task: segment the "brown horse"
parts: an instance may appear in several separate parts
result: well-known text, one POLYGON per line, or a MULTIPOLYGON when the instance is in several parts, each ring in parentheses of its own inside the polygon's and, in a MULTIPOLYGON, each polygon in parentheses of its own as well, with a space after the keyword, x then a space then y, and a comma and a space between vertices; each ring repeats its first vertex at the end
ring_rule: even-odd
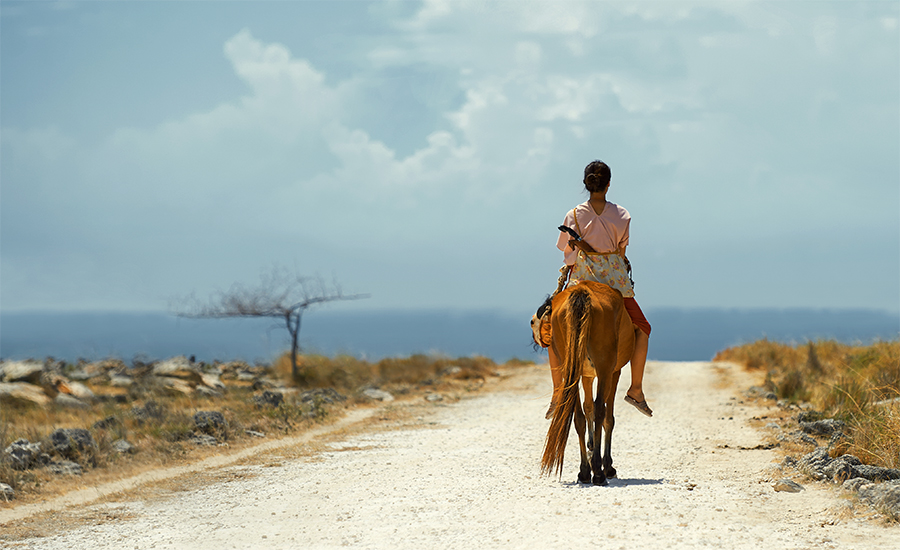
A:
POLYGON ((617 475, 612 465, 611 441, 614 424, 614 399, 621 369, 632 357, 634 346, 635 329, 625 309, 621 293, 605 284, 586 280, 558 294, 552 300, 551 326, 552 330, 551 346, 559 361, 563 382, 554 398, 556 405, 546 441, 542 459, 542 472, 550 474, 554 469, 561 477, 566 443, 573 419, 579 438, 581 454, 581 464, 578 479, 581 483, 605 484, 607 479, 617 475), (584 389, 584 411, 580 405, 578 384, 580 378, 584 389), (588 445, 591 450, 590 459, 585 442, 585 427, 588 427, 588 445), (601 455, 600 437, 605 432, 604 449, 601 455), (593 393, 593 378, 597 378, 597 393, 593 393))

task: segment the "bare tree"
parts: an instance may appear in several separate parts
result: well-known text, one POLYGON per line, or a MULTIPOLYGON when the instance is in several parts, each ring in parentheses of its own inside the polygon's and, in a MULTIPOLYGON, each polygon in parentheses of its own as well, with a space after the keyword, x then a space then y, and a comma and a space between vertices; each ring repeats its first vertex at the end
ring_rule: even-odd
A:
POLYGON ((298 375, 297 357, 299 349, 298 339, 303 315, 307 309, 314 305, 331 302, 367 298, 365 294, 345 295, 336 280, 328 284, 320 277, 303 277, 276 265, 269 274, 262 274, 259 286, 249 287, 238 284, 233 285, 230 290, 213 294, 207 303, 201 303, 194 296, 184 301, 184 307, 176 315, 189 318, 269 317, 282 319, 291 336, 291 358, 292 376, 296 379, 298 375))

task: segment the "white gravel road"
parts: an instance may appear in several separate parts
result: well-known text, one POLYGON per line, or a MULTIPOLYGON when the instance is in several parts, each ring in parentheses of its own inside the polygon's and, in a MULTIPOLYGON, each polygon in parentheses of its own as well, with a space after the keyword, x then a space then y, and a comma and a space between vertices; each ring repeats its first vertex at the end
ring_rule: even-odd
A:
POLYGON ((12 543, 29 549, 189 549, 410 548, 557 548, 652 549, 709 548, 745 549, 900 548, 900 529, 841 514, 847 505, 831 487, 801 481, 807 489, 799 493, 778 493, 771 487, 779 457, 775 451, 751 450, 763 441, 764 434, 749 426, 749 417, 766 414, 764 408, 742 403, 737 392, 753 383, 749 375, 725 364, 650 362, 644 387, 656 416, 649 420, 621 401, 628 378, 621 383, 613 454, 619 477, 604 487, 577 485, 577 437, 571 436, 563 480, 539 476, 539 459, 548 422, 543 418, 550 392, 547 368, 525 368, 502 384, 503 390, 450 404, 436 402, 414 427, 362 432, 328 444, 328 450, 308 458, 281 462, 279 466, 230 466, 237 480, 175 494, 171 498, 100 505, 119 519, 83 526, 53 536, 12 543))

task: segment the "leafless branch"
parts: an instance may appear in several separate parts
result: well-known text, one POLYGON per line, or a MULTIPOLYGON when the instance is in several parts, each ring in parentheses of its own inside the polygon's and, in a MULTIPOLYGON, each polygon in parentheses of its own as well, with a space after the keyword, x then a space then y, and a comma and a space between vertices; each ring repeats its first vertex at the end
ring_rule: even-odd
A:
POLYGON ((344 294, 336 279, 327 284, 320 276, 312 277, 300 276, 284 268, 275 266, 270 273, 262 274, 260 285, 252 287, 236 284, 227 291, 214 293, 205 304, 192 296, 179 302, 175 315, 188 318, 207 318, 211 319, 241 317, 270 317, 283 319, 292 338, 292 368, 295 378, 297 374, 298 337, 303 313, 310 307, 330 302, 363 299, 369 296, 365 294, 344 294))

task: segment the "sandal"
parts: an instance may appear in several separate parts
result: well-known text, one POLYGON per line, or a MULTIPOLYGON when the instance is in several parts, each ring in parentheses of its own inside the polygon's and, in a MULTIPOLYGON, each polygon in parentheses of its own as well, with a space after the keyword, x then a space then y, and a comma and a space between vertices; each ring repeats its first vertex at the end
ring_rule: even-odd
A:
POLYGON ((632 405, 636 408, 643 414, 648 417, 652 417, 652 411, 647 404, 646 400, 640 402, 630 396, 626 395, 624 399, 626 402, 632 405))

